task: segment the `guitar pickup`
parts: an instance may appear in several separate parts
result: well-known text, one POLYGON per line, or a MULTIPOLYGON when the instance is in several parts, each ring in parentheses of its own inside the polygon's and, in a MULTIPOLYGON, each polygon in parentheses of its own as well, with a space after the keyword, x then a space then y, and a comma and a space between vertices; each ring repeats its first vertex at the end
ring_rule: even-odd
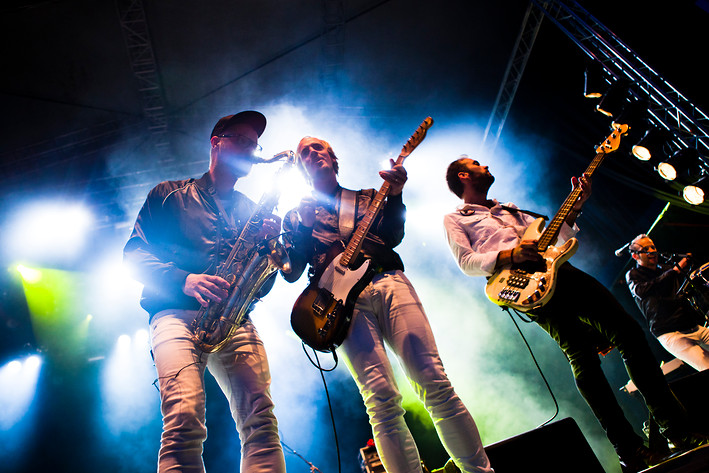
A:
POLYGON ((510 302, 517 302, 520 296, 521 292, 513 289, 506 288, 498 293, 498 297, 502 300, 510 302))
POLYGON ((326 290, 320 289, 317 294, 317 296, 313 302, 312 307, 314 315, 319 317, 323 317, 326 313, 333 299, 333 295, 326 290))
POLYGON ((523 273, 512 273, 508 278, 506 283, 510 286, 518 288, 525 288, 529 284, 530 278, 523 273))

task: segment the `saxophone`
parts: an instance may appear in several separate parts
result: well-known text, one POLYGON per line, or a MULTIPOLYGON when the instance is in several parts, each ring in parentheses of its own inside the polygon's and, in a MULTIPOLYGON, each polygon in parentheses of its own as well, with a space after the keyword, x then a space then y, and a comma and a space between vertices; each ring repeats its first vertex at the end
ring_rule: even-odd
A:
MULTIPOLYGON (((246 322, 249 310, 263 284, 279 269, 286 273, 290 272, 290 261, 285 249, 277 237, 259 241, 257 237, 265 217, 271 214, 278 203, 280 192, 275 188, 270 192, 266 192, 241 232, 227 259, 217 267, 216 275, 225 279, 230 285, 228 297, 219 303, 211 302, 205 307, 201 307, 192 325, 192 339, 200 350, 209 354, 220 350, 235 331, 246 322)), ((273 162, 286 157, 286 162, 275 175, 280 175, 295 163, 295 154, 289 150, 278 154, 265 162, 273 162)))

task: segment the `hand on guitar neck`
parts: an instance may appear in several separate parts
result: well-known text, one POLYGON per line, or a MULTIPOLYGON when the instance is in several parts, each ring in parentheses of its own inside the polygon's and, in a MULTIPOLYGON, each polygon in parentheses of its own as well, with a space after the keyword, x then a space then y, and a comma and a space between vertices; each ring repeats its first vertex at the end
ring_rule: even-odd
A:
POLYGON ((580 178, 574 177, 571 178, 572 190, 579 189, 580 195, 574 204, 565 221, 569 226, 573 226, 577 217, 582 212, 582 207, 591 194, 592 188, 592 182, 591 177, 588 173, 584 173, 580 178))

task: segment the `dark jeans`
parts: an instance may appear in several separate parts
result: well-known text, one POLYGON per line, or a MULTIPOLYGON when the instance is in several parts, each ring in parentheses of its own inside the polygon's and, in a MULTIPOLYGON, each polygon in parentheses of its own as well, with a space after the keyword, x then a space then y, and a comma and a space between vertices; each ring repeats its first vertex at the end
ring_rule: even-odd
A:
POLYGON ((650 412, 664 431, 684 430, 686 414, 669 387, 649 346, 642 329, 605 287, 591 276, 565 262, 559 269, 554 297, 545 306, 531 314, 533 319, 557 342, 569 360, 578 389, 594 413, 618 453, 633 451, 643 442, 625 417, 601 368, 598 352, 605 345, 611 344, 619 350, 631 378, 643 396, 650 412))

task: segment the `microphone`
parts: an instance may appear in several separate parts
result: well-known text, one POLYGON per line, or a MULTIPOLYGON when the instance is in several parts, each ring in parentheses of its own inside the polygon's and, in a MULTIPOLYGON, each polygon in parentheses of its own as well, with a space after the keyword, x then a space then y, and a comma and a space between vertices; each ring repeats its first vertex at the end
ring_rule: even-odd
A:
POLYGON ((620 248, 619 248, 614 252, 617 257, 621 257, 628 249, 631 244, 631 242, 628 242, 620 248))

